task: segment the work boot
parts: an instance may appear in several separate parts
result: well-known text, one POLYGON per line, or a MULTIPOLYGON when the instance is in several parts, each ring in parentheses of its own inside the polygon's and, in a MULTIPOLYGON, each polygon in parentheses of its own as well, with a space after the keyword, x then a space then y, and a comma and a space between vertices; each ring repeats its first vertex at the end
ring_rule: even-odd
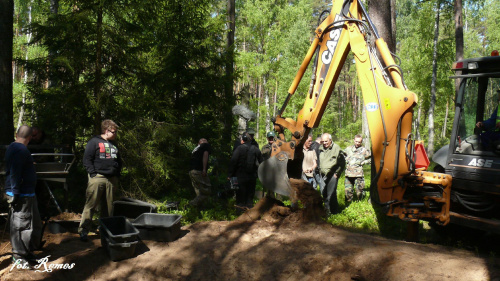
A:
POLYGON ((15 268, 22 269, 34 269, 34 267, 37 263, 37 261, 32 259, 24 258, 12 255, 12 261, 15 267, 15 268))
POLYGON ((82 233, 79 233, 80 237, 80 240, 83 242, 87 242, 88 240, 88 234, 84 232, 80 232, 82 233))

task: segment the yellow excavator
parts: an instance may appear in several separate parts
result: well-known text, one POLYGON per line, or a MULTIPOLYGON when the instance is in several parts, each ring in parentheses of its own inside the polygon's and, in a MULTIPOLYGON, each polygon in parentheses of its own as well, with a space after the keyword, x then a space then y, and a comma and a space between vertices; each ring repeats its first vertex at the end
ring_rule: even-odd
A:
POLYGON ((408 90, 403 80, 402 71, 396 63, 384 40, 380 38, 362 3, 356 0, 334 1, 330 13, 315 30, 315 37, 288 92, 286 100, 273 121, 275 130, 278 134, 278 139, 272 146, 271 158, 260 164, 258 172, 259 178, 265 188, 273 192, 290 197, 293 201, 295 196, 290 185, 290 178, 301 178, 302 147, 311 129, 316 128, 319 124, 345 61, 350 51, 353 53, 358 76, 362 91, 372 143, 372 167, 375 171, 371 186, 371 200, 384 207, 388 216, 396 216, 403 220, 415 222, 421 219, 432 221, 444 226, 449 222, 450 194, 452 179, 451 175, 426 171, 427 165, 421 165, 422 159, 427 159, 422 143, 413 139, 411 128, 414 108, 418 101, 417 95, 408 90), (282 115, 311 61, 313 74, 305 102, 296 119, 282 117, 282 115), (290 140, 285 140, 285 129, 290 132, 290 140))

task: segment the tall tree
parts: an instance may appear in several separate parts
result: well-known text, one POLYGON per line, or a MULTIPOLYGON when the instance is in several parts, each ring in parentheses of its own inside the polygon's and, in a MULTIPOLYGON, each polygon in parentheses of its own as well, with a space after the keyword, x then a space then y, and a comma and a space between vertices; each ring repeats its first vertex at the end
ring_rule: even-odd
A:
MULTIPOLYGON (((395 35, 395 30, 393 30, 394 25, 393 22, 393 15, 390 11, 396 8, 391 8, 391 0, 370 0, 368 6, 369 16, 377 29, 380 36, 386 42, 388 47, 391 52, 395 53, 396 40, 395 35)), ((365 137, 365 143, 369 143, 369 133, 367 130, 368 126, 367 124, 367 120, 364 116, 366 116, 365 107, 363 107, 363 129, 363 133, 365 137)))
MULTIPOLYGON (((235 25, 235 0, 227 0, 227 10, 228 18, 227 39, 226 52, 227 56, 226 69, 226 84, 224 90, 225 100, 231 104, 235 100, 234 95, 234 55, 235 47, 234 43, 235 31, 236 26, 235 25)), ((224 116, 224 139, 232 139, 232 124, 233 118, 230 110, 226 110, 224 116)), ((223 150, 229 151, 230 141, 225 145, 223 145, 223 150)))
POLYGON ((434 34, 433 47, 432 70, 431 95, 430 103, 428 113, 428 141, 427 152, 431 157, 434 152, 434 133, 434 112, 436 101, 437 74, 438 52, 439 24, 441 7, 441 1, 437 0, 436 3, 435 13, 434 34))
POLYGON ((455 32, 455 36, 456 56, 456 60, 460 60, 463 59, 464 53, 464 37, 463 28, 462 7, 462 0, 454 0, 454 12, 455 32))
MULTIPOLYGON (((455 34, 455 41, 456 51, 455 58, 457 61, 463 59, 464 55, 464 36, 463 29, 462 6, 462 0, 454 0, 454 12, 455 34)), ((458 93, 460 83, 460 79, 455 79, 455 92, 458 93)), ((448 114, 448 106, 446 109, 446 118, 448 114)), ((448 100, 447 103, 448 105, 448 100)))
POLYGON ((14 4, 14 0, 0 0, 0 125, 0 144, 9 144, 13 139, 14 134, 13 119, 13 82, 12 61, 13 53, 13 24, 14 4))
POLYGON ((370 0, 368 6, 369 15, 377 29, 379 34, 386 42, 391 52, 395 53, 396 39, 393 32, 392 16, 391 7, 391 0, 370 0))

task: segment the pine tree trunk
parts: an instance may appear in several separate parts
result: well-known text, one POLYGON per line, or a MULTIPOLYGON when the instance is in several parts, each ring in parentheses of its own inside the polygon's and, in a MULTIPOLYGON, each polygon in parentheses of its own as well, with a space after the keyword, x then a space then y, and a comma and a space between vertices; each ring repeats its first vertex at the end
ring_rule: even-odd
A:
POLYGON ((97 108, 95 108, 94 121, 94 132, 96 135, 101 133, 100 129, 101 117, 102 112, 106 109, 102 108, 103 103, 101 95, 101 77, 102 71, 101 67, 102 45, 102 28, 103 14, 102 5, 99 5, 97 16, 97 27, 96 25, 97 33, 96 52, 95 65, 96 69, 95 74, 94 91, 94 95, 97 101, 97 108))
POLYGON ((436 100, 436 92, 437 70, 437 61, 438 57, 437 46, 439 34, 439 24, 440 4, 440 0, 438 0, 436 6, 435 27, 434 25, 435 31, 433 47, 432 75, 431 90, 431 98, 428 115, 429 116, 428 123, 428 141, 427 152, 430 158, 433 156, 434 150, 434 133, 435 135, 434 126, 434 111, 436 100))
POLYGON ((270 131, 270 102, 269 91, 265 91, 265 106, 266 112, 265 125, 265 129, 266 133, 270 131))
POLYGON ((14 0, 0 0, 0 125, 0 144, 8 144, 13 141, 14 133, 13 106, 13 74, 12 70, 13 58, 13 26, 14 4, 14 0))
POLYGON ((443 138, 447 137, 446 136, 447 121, 449 110, 449 97, 447 100, 445 115, 444 121, 443 128, 441 136, 443 138))
MULTIPOLYGON (((59 4, 59 0, 50 0, 50 11, 52 15, 57 15, 58 13, 59 4)), ((55 79, 51 74, 49 71, 49 78, 47 82, 48 86, 47 87, 49 88, 54 86, 58 83, 53 79, 55 79)), ((49 57, 52 58, 55 54, 53 50, 50 50, 49 53, 49 57)), ((48 63, 51 64, 50 59, 48 63)))
POLYGON ((414 120, 414 125, 415 139, 417 140, 421 140, 420 132, 419 127, 420 122, 421 118, 421 111, 422 107, 420 103, 418 106, 418 111, 416 120, 414 120))
POLYGON ((259 83, 259 88, 257 100, 256 125, 255 131, 256 130, 255 138, 257 138, 259 137, 259 133, 260 107, 261 100, 263 88, 263 85, 261 85, 266 83, 266 79, 264 76, 262 83, 259 83))
MULTIPOLYGON (((463 59, 464 45, 463 27, 462 10, 462 0, 455 0, 454 3, 454 11, 455 31, 456 53, 456 60, 460 60, 463 59)), ((458 81, 458 79, 455 80, 458 81)))
MULTIPOLYGON (((235 99, 233 89, 234 82, 233 78, 234 66, 234 42, 235 20, 235 0, 228 0, 227 4, 228 18, 228 24, 227 41, 226 50, 228 54, 228 59, 226 65, 226 81, 224 89, 224 106, 225 110, 224 119, 224 123, 223 138, 227 140, 232 139, 232 132, 233 116, 230 109, 234 104, 235 99)), ((231 147, 232 143, 228 142, 223 142, 221 150, 224 151, 231 151, 231 147)), ((223 158, 223 162, 228 158, 223 158)), ((239 122, 240 125, 240 119, 239 122)))
POLYGON ((397 34, 396 30, 396 0, 390 0, 391 21, 392 37, 393 42, 392 43, 392 47, 394 47, 394 49, 390 49, 391 51, 395 53, 396 51, 396 39, 397 34))
MULTIPOLYGON (((456 59, 457 61, 463 59, 464 45, 463 27, 462 6, 462 0, 455 0, 454 3, 454 11, 455 31, 456 59)), ((460 79, 456 79, 454 80, 455 84, 455 93, 457 94, 459 89, 460 83, 460 79)), ((456 72, 457 75, 461 74, 461 70, 460 72, 456 72)))
POLYGON ((379 34, 386 42, 390 51, 395 52, 395 38, 393 38, 393 34, 392 25, 391 0, 371 0, 368 5, 368 11, 369 15, 377 29, 379 34))
MULTIPOLYGON (((27 92, 23 91, 22 96, 22 100, 21 107, 19 113, 17 127, 16 131, 18 130, 23 123, 23 120, 25 112, 26 106, 26 93, 27 92)), ((32 17, 31 14, 32 8, 31 3, 30 3, 28 7, 28 23, 30 26, 32 17)), ((25 67, 24 72, 23 83, 26 85, 28 81, 28 71, 25 67)), ((28 46, 31 41, 32 33, 31 33, 28 28, 27 40, 28 46)), ((25 56, 25 61, 28 61, 29 57, 29 52, 27 48, 25 56)))
POLYGON ((369 148, 370 146, 371 141, 370 138, 370 133, 369 129, 368 124, 365 107, 363 105, 362 114, 362 127, 363 145, 364 147, 369 148))
POLYGON ((276 85, 273 101, 273 119, 276 115, 277 106, 277 102, 278 86, 278 82, 276 79, 276 85))

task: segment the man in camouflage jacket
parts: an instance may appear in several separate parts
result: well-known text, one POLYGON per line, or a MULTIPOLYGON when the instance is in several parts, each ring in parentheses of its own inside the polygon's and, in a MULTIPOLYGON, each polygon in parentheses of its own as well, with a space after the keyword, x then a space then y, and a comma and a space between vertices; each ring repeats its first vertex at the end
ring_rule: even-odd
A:
POLYGON ((353 190, 353 186, 355 186, 357 198, 360 200, 364 198, 365 194, 364 188, 365 186, 364 180, 363 165, 372 163, 370 159, 371 154, 369 150, 362 146, 363 139, 360 135, 356 135, 354 139, 354 145, 350 146, 345 149, 346 157, 345 185, 345 200, 348 205, 353 199, 354 194, 353 190))

